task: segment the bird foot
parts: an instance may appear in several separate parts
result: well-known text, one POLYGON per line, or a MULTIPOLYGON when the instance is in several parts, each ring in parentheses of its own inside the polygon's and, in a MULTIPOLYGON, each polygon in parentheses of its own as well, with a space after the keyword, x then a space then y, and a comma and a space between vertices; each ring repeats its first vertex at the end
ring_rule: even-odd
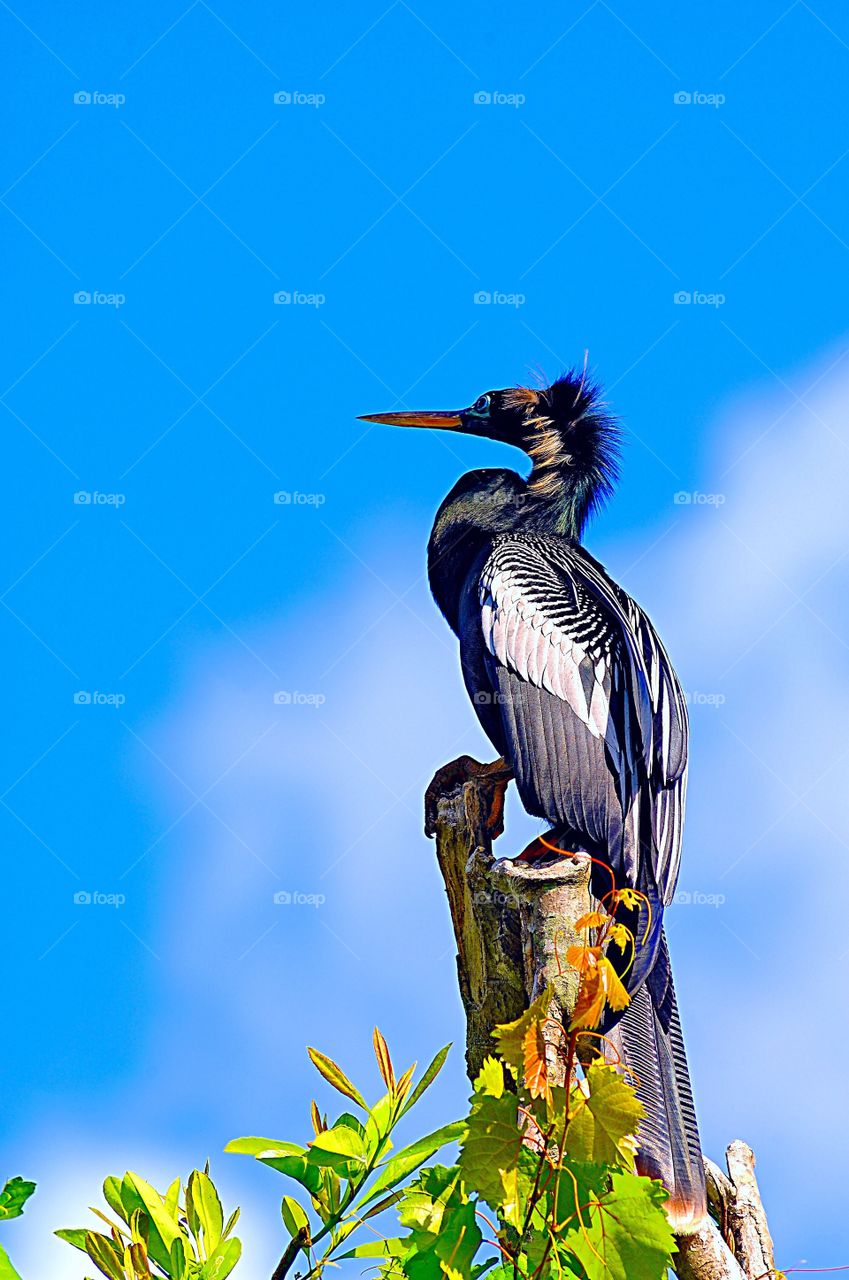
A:
POLYGON ((557 838, 557 831, 550 830, 533 839, 526 847, 514 860, 532 863, 545 860, 555 862, 560 858, 576 858, 585 856, 581 851, 564 848, 557 838))
POLYGON ((439 799, 447 793, 469 782, 477 783, 484 801, 484 808, 487 813, 486 830, 491 839, 497 839, 504 831, 504 805, 506 790, 513 773, 502 757, 485 765, 466 754, 438 769, 427 789, 425 796, 425 834, 432 838, 436 833, 439 799))

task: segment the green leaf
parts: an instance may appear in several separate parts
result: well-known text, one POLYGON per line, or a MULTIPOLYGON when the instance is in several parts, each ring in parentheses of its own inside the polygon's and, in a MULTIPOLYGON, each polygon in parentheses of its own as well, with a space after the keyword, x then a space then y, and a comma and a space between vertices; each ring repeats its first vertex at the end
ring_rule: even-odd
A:
POLYGON ((405 1178, 447 1144, 464 1138, 467 1126, 465 1121, 455 1121, 400 1150, 380 1171, 376 1180, 371 1186, 366 1196, 360 1202, 361 1206, 367 1204, 405 1178))
POLYGON ((329 1167, 320 1168, 322 1183, 322 1189, 320 1195, 327 1208, 329 1217, 336 1216, 341 1206, 342 1197, 341 1180, 339 1175, 329 1167))
POLYGON ((151 1257, 166 1271, 170 1262, 170 1250, 174 1240, 181 1233, 178 1227, 165 1211, 163 1200, 157 1191, 139 1175, 127 1172, 121 1186, 121 1198, 128 1219, 136 1208, 143 1208, 150 1222, 148 1250, 151 1257))
POLYGON ((123 1266, 123 1251, 119 1251, 114 1242, 108 1237, 99 1233, 87 1232, 85 1239, 85 1249, 89 1256, 95 1263, 100 1271, 111 1280, 125 1280, 125 1274, 123 1266))
POLYGON ((370 1241, 360 1245, 340 1255, 339 1260, 355 1258, 370 1258, 385 1259, 403 1256, 407 1248, 407 1241, 397 1238, 386 1238, 388 1239, 370 1241))
POLYGON ((54 1231, 54 1235, 78 1249, 84 1252, 86 1251, 85 1238, 88 1233, 86 1229, 62 1229, 54 1231))
POLYGON ((470 1202, 465 1192, 458 1168, 438 1165, 421 1171, 413 1184, 406 1189, 398 1218, 410 1231, 401 1267, 410 1280, 471 1280, 471 1265, 482 1239, 476 1221, 476 1204, 470 1202))
MULTIPOLYGON (((540 1161, 545 1158, 539 1153, 532 1152, 523 1144, 520 1149, 516 1167, 498 1171, 503 1196, 498 1206, 499 1215, 518 1232, 522 1233, 527 1219, 533 1189, 539 1173, 539 1189, 544 1190, 551 1181, 554 1171, 550 1168, 540 1168, 540 1161)), ((532 1211, 529 1223, 530 1230, 538 1232, 544 1231, 550 1199, 549 1195, 543 1195, 532 1211)))
POLYGON ((498 1208, 513 1189, 513 1175, 518 1168, 522 1139, 518 1118, 518 1100, 515 1094, 509 1093, 498 1098, 485 1094, 475 1094, 468 1123, 468 1134, 462 1146, 458 1163, 469 1187, 477 1191, 494 1208, 498 1208))
POLYGON ((448 1211, 444 1217, 435 1247, 436 1254, 442 1264, 442 1269, 448 1280, 461 1280, 461 1278, 470 1278, 472 1263, 482 1241, 482 1235, 477 1223, 475 1205, 469 1202, 448 1211))
POLYGON ((588 1280, 664 1280, 676 1245, 663 1208, 668 1194, 660 1184, 617 1169, 611 1176, 611 1190, 600 1198, 591 1215, 591 1226, 585 1231, 569 1232, 563 1244, 580 1262, 588 1280))
POLYGON ((261 1162, 295 1180, 313 1195, 317 1194, 322 1188, 322 1170, 314 1163, 310 1163, 305 1156, 259 1157, 261 1162))
POLYGON ((170 1256, 171 1261, 170 1270, 174 1280, 183 1280, 186 1275, 188 1264, 188 1258, 185 1240, 182 1236, 175 1239, 171 1247, 170 1256))
POLYGON ((422 1170, 416 1179, 404 1192, 398 1215, 401 1224, 412 1231, 435 1236, 440 1232, 447 1204, 455 1193, 460 1179, 460 1170, 456 1167, 436 1165, 422 1170))
POLYGON ((363 1221, 367 1220, 378 1215, 399 1202, 402 1198, 402 1193, 399 1191, 392 1191, 373 1205, 362 1215, 363 1221))
POLYGON ((386 1094, 370 1108, 364 1132, 370 1156, 374 1156, 393 1127, 392 1120, 393 1100, 391 1094, 386 1094))
MULTIPOLYGON (((499 1263, 499 1257, 493 1257, 481 1263, 476 1264, 471 1271, 471 1280, 479 1280, 495 1266, 499 1263)), ((512 1275, 512 1269, 510 1274, 512 1275)))
POLYGON ((406 1114, 420 1099, 439 1073, 452 1046, 450 1043, 439 1050, 414 1089, 400 1115, 406 1114))
POLYGON ((122 1182, 116 1177, 110 1176, 105 1179, 103 1186, 103 1194, 107 1203, 121 1220, 128 1223, 129 1217, 125 1210, 122 1199, 122 1182))
POLYGON ((310 1229, 309 1218, 299 1202, 292 1197, 284 1196, 281 1205, 281 1212, 284 1223, 291 1237, 295 1237, 303 1228, 310 1229))
POLYGON ((222 1280, 229 1275, 238 1262, 241 1256, 241 1243, 237 1238, 222 1240, 204 1264, 199 1273, 201 1280, 222 1280))
POLYGON ((219 1197, 213 1183, 206 1173, 195 1170, 189 1177, 187 1189, 202 1233, 205 1251, 209 1255, 213 1253, 221 1238, 223 1223, 223 1213, 219 1197))
POLYGON ((305 1148, 292 1143, 259 1137, 243 1137, 232 1140, 225 1146, 224 1151, 228 1153, 248 1154, 254 1156, 258 1159, 264 1156, 273 1155, 277 1156, 290 1155, 305 1155, 305 1148))
POLYGON ((324 1079, 340 1092, 351 1099, 364 1109, 368 1110, 367 1105, 360 1093, 338 1065, 331 1059, 316 1049, 308 1047, 308 1055, 315 1066, 324 1079))
MULTIPOLYGON (((613 1067, 595 1062, 588 1070, 586 1082, 590 1096, 578 1108, 570 1121, 566 1135, 565 1150, 575 1160, 598 1164, 616 1165, 633 1170, 637 1128, 644 1115, 644 1110, 632 1087, 613 1067)), ((572 1097, 583 1097, 582 1092, 575 1090, 572 1097)))
POLYGON ((591 1206, 606 1195, 610 1188, 610 1170, 603 1166, 580 1162, 564 1157, 556 1190, 556 1203, 554 1207, 554 1219, 559 1234, 580 1230, 581 1226, 589 1226, 591 1221, 591 1206))
POLYGON ((338 1117, 331 1128, 345 1128, 350 1129, 358 1133, 361 1138, 365 1139, 365 1128, 359 1120, 349 1112, 345 1112, 338 1117))
POLYGON ((12 1219, 22 1215, 25 1203, 32 1195, 36 1188, 36 1184, 30 1181, 26 1181, 19 1176, 16 1176, 6 1182, 0 1194, 0 1220, 12 1219))
POLYGON ((19 1273, 14 1269, 8 1256, 2 1246, 0 1246, 0 1280, 21 1280, 19 1273))
POLYGON ((177 1176, 168 1189, 164 1198, 165 1209, 171 1218, 177 1221, 179 1216, 179 1201, 181 1189, 181 1180, 177 1176))
POLYGON ((316 1136, 309 1149, 307 1158, 309 1162, 322 1166, 328 1166, 344 1173, 344 1166, 351 1163, 365 1167, 367 1160, 367 1151, 364 1140, 359 1132, 343 1124, 329 1129, 316 1136))

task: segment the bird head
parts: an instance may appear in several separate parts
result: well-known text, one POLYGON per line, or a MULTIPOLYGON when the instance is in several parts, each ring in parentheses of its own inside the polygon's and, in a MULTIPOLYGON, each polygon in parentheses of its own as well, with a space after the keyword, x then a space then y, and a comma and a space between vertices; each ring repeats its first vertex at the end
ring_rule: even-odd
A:
POLYGON ((553 526, 578 538, 591 511, 611 494, 617 475, 619 432, 616 422, 603 410, 598 391, 581 373, 567 373, 547 387, 537 388, 522 386, 484 392, 467 408, 448 411, 401 411, 364 415, 361 420, 389 425, 448 430, 482 437, 519 447, 529 456, 533 465, 526 485, 529 497, 551 513, 553 526))

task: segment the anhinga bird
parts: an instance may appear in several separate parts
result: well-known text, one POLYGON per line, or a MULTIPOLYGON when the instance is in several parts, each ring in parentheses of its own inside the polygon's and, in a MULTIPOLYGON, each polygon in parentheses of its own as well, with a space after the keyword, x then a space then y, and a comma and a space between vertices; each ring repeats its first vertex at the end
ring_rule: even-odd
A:
MULTIPOLYGON (((639 939, 649 930, 625 979, 632 1003, 604 1027, 639 1080, 637 1092, 646 1110, 639 1137, 638 1170, 663 1181, 671 1196, 666 1208, 677 1231, 694 1230, 706 1213, 703 1165, 662 917, 675 892, 682 836, 688 748, 688 718, 685 700, 673 668, 648 616, 580 544, 585 525, 594 508, 611 494, 617 473, 619 431, 582 375, 566 374, 544 390, 521 387, 484 393, 468 408, 453 412, 397 412, 367 415, 365 421, 465 432, 520 447, 533 462, 528 480, 506 469, 474 469, 461 478, 439 508, 428 546, 429 580, 436 601, 459 640, 464 679, 475 710, 488 737, 513 772, 525 810, 549 822, 559 849, 586 852, 612 870, 618 888, 630 886, 645 895, 652 912, 643 904, 621 918, 639 939)), ((594 863, 592 889, 599 899, 610 890, 610 876, 594 863)))

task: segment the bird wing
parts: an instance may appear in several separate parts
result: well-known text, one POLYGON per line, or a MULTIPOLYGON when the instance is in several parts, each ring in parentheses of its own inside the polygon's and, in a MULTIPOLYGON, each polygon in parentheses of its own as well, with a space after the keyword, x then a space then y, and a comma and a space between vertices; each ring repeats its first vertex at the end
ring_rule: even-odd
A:
MULTIPOLYGON (((511 675, 539 690, 544 699, 512 698, 502 712, 508 737, 536 755, 547 771, 568 770, 572 792, 599 795, 598 758, 586 736, 604 748, 603 755, 618 790, 623 822, 639 823, 639 810, 646 799, 651 810, 654 880, 665 901, 674 891, 680 854, 686 774, 688 716, 683 694, 664 649, 647 615, 582 548, 565 539, 524 533, 496 538, 479 578, 480 619, 489 663, 497 686, 511 675)), ((625 868, 630 878, 637 877, 636 851, 625 868)), ((631 848, 639 851, 640 839, 635 825, 631 848)))

